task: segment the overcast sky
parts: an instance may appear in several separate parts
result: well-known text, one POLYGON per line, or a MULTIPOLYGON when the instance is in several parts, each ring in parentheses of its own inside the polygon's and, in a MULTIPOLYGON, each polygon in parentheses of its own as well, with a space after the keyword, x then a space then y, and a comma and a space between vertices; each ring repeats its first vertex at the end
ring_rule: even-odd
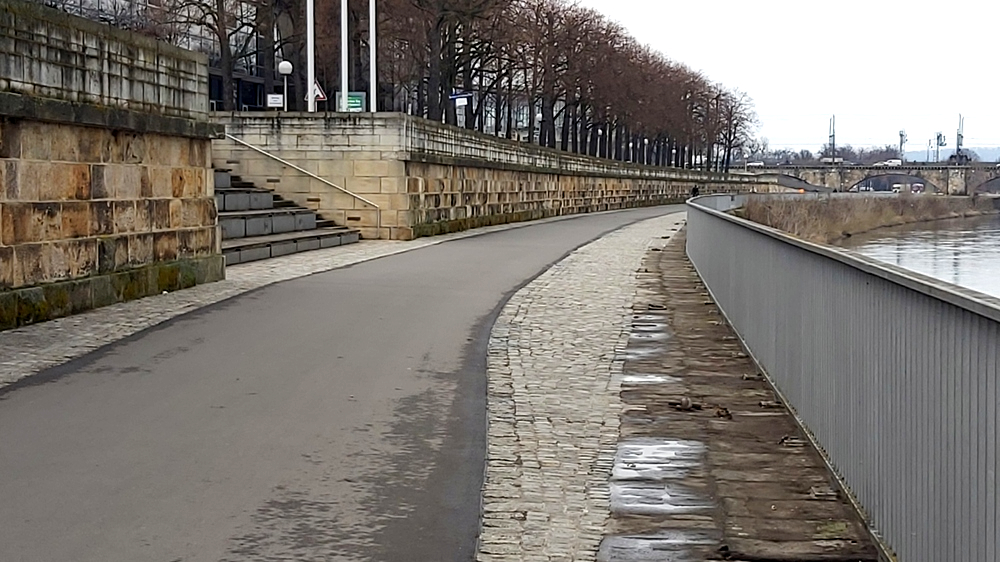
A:
POLYGON ((949 147, 954 147, 959 112, 965 116, 965 147, 1000 146, 1000 69, 996 64, 1000 19, 1000 3, 995 0, 935 1, 841 0, 829 3, 774 0, 756 2, 721 0, 710 2, 667 0, 578 0, 581 5, 595 9, 625 26, 635 38, 727 87, 746 91, 754 100, 761 123, 760 135, 769 138, 771 148, 788 147, 817 149, 826 141, 830 115, 836 115, 837 143, 858 146, 898 144, 900 129, 905 129, 909 138, 906 150, 922 150, 938 130, 945 133, 949 147))

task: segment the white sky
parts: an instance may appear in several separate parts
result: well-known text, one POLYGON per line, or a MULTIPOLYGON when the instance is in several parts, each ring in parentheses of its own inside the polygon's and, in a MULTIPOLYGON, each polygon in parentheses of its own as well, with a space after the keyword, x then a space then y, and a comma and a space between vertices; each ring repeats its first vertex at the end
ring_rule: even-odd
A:
POLYGON ((743 1, 727 0, 579 0, 580 5, 598 10, 624 26, 635 38, 731 89, 745 90, 753 99, 761 122, 760 135, 767 137, 772 148, 789 147, 816 150, 827 140, 830 115, 836 115, 838 145, 864 146, 898 144, 900 129, 905 129, 909 138, 907 150, 922 150, 938 131, 945 133, 949 148, 954 148, 959 112, 965 116, 964 147, 1000 146, 1000 75, 996 55, 1000 34, 1000 3, 995 0, 934 1, 842 0, 827 3, 784 0, 743 1))

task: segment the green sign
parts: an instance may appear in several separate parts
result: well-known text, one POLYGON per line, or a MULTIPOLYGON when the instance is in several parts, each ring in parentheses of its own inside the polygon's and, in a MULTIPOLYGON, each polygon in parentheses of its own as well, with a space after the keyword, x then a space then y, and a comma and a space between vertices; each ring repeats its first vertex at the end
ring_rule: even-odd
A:
MULTIPOLYGON (((364 112, 366 108, 366 101, 367 96, 365 92, 348 92, 346 112, 364 112)), ((338 91, 337 98, 337 104, 336 111, 342 111, 340 103, 341 99, 341 95, 338 91)))

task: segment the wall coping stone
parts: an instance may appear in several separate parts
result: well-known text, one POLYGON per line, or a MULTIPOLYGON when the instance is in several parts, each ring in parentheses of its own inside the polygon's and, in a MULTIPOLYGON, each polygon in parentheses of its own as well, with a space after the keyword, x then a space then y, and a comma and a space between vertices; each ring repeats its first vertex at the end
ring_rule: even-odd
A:
POLYGON ((77 29, 86 33, 112 38, 122 42, 140 47, 156 50, 165 55, 198 63, 208 66, 208 55, 189 50, 142 35, 132 31, 116 28, 112 26, 78 16, 47 6, 36 1, 14 0, 0 0, 0 11, 10 12, 18 16, 27 17, 77 29))
POLYGON ((7 92, 0 92, 0 116, 10 118, 56 123, 98 127, 116 130, 124 130, 143 133, 152 133, 202 139, 218 138, 224 131, 224 127, 206 121, 135 111, 51 98, 42 98, 7 92))

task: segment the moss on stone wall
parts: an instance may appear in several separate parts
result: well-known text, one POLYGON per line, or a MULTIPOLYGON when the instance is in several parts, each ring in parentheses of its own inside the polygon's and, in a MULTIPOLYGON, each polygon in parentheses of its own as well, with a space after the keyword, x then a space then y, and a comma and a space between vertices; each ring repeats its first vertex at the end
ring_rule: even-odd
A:
MULTIPOLYGON (((560 213, 549 210, 534 210, 490 215, 420 224, 412 227, 412 238, 438 235, 489 226, 542 219, 562 215, 566 216, 580 213, 560 213)), ((682 203, 684 198, 665 198, 654 201, 634 201, 609 210, 682 203)))
POLYGON ((191 287, 195 285, 224 279, 224 261, 222 256, 210 256, 154 264, 130 270, 98 275, 86 278, 0 292, 0 330, 13 328, 65 316, 98 307, 191 287))

